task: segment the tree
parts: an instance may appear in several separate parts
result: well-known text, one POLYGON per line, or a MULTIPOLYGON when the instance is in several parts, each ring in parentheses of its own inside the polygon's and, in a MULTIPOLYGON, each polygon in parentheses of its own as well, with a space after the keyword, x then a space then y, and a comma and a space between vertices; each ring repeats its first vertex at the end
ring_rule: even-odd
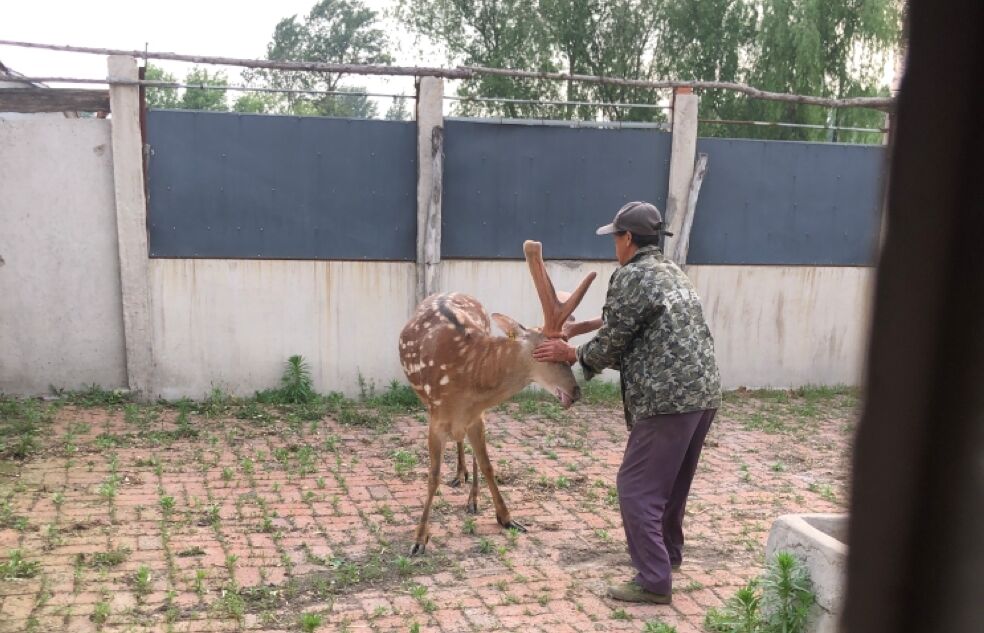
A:
MULTIPOLYGON (((431 39, 443 49, 450 63, 505 68, 514 68, 552 72, 557 70, 549 37, 536 4, 525 0, 401 0, 398 14, 418 34, 431 39)), ((507 99, 530 100, 556 99, 559 95, 556 82, 540 80, 522 80, 486 75, 462 81, 457 93, 467 100, 457 103, 456 112, 466 116, 487 114, 511 117, 524 116, 558 116, 550 109, 538 109, 532 105, 520 103, 471 101, 467 99, 498 97, 507 99)))
MULTIPOLYGON (((659 3, 649 0, 540 0, 539 8, 549 34, 551 47, 564 62, 565 70, 570 74, 589 74, 634 79, 647 79, 653 76, 652 54, 659 27, 659 3)), ((661 96, 655 91, 608 85, 581 84, 567 81, 567 101, 587 100, 605 103, 629 102, 655 104, 661 96)), ((613 120, 656 120, 662 118, 659 110, 648 108, 628 108, 604 105, 599 112, 605 118, 613 120)), ((571 117, 576 110, 581 118, 594 118, 598 113, 594 108, 568 108, 566 114, 571 117)))
POLYGON ((351 87, 339 86, 337 92, 350 94, 332 95, 322 95, 316 98, 303 100, 295 103, 294 113, 299 115, 339 117, 344 118, 375 118, 378 113, 377 105, 364 94, 366 88, 355 86, 351 87))
MULTIPOLYGON (((690 80, 743 82, 755 46, 758 17, 757 5, 744 0, 667 0, 661 6, 659 43, 654 52, 655 76, 690 80)), ((737 92, 719 91, 703 91, 700 104, 701 118, 714 119, 739 119, 746 104, 737 92)), ((712 125, 700 131, 708 135, 733 135, 735 128, 712 125)))
MULTIPOLYGON (((880 81, 888 53, 898 44, 901 36, 900 7, 898 0, 765 0, 754 61, 748 74, 749 83, 768 90, 835 97, 869 96, 886 92, 880 81)), ((833 110, 762 101, 749 101, 745 115, 759 120, 875 127, 883 123, 883 114, 868 110, 833 110)), ((827 137, 826 133, 792 128, 766 128, 758 134, 775 138, 816 139, 827 137)), ((835 133, 830 140, 840 140, 835 133)))
MULTIPOLYGON (((178 90, 173 88, 156 88, 148 87, 145 92, 145 99, 147 107, 151 109, 177 109, 179 105, 178 90)), ((148 63, 145 72, 145 79, 148 80, 177 83, 176 78, 159 67, 148 63)))
MULTIPOLYGON (((225 90, 194 88, 186 88, 182 97, 179 107, 188 110, 228 111, 225 90)), ((224 72, 216 71, 211 73, 206 69, 195 67, 186 75, 185 84, 190 85, 223 86, 229 85, 224 72)))
MULTIPOLYGON (((665 78, 743 82, 772 91, 840 97, 885 94, 879 80, 889 53, 899 44, 901 0, 540 0, 531 3, 512 0, 400 0, 398 15, 419 36, 431 39, 443 49, 450 63, 589 74, 635 79, 665 78)), ((882 122, 881 112, 857 109, 828 111, 820 108, 751 100, 729 91, 705 91, 702 95, 702 118, 743 119, 840 125, 874 127, 882 122)), ((456 108, 462 114, 528 115, 639 120, 659 119, 658 110, 607 106, 599 110, 583 107, 547 108, 504 103, 465 103, 456 108)), ((555 100, 561 92, 557 83, 484 76, 462 82, 458 95, 477 98, 494 97, 541 100, 555 100)), ((580 84, 570 81, 564 93, 568 101, 658 103, 664 92, 607 85, 580 84)), ((788 128, 712 126, 702 132, 717 135, 787 138, 828 138, 827 132, 788 128)))
POLYGON ((385 114, 385 119, 390 120, 405 121, 410 119, 410 114, 406 103, 407 99, 402 96, 394 98, 390 106, 385 114))
MULTIPOLYGON (((357 0, 320 0, 302 20, 296 15, 281 20, 275 27, 272 40, 267 48, 267 58, 273 60, 315 61, 348 64, 389 64, 392 60, 387 51, 389 43, 385 34, 377 25, 378 13, 357 0)), ((282 93, 278 107, 289 113, 337 116, 375 115, 375 104, 364 98, 299 93, 282 93)), ((345 74, 268 70, 255 70, 242 73, 246 81, 261 81, 272 87, 298 91, 337 91, 345 74)), ((362 89, 348 88, 348 92, 358 92, 362 89)))
POLYGON ((279 99, 277 95, 271 93, 259 92, 243 93, 234 103, 233 108, 234 112, 245 113, 269 114, 278 112, 278 105, 279 99))

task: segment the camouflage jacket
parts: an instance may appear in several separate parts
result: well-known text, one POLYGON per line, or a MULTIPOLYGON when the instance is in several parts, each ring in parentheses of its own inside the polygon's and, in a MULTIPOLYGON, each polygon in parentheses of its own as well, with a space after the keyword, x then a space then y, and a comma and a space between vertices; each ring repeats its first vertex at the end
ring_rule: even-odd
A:
POLYGON ((654 245, 641 248, 630 262, 616 270, 611 277, 602 316, 603 324, 593 339, 578 348, 577 355, 587 380, 606 368, 620 370, 627 425, 631 428, 633 420, 660 414, 680 413, 719 407, 721 396, 719 373, 715 358, 713 340, 704 318, 701 303, 688 277, 654 245))

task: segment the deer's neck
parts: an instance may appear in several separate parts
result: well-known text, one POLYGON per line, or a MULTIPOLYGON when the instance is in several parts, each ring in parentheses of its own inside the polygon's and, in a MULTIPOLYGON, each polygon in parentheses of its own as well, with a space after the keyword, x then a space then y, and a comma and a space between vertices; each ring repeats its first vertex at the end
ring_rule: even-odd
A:
POLYGON ((482 343, 482 348, 478 351, 477 375, 479 382, 487 390, 489 401, 488 406, 497 405, 519 392, 529 384, 533 360, 528 343, 518 339, 488 337, 482 343))

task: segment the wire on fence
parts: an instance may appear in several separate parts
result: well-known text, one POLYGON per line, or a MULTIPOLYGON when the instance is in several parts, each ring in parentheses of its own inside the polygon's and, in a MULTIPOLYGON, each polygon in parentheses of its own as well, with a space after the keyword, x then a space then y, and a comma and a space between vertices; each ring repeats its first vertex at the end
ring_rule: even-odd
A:
POLYGON ((740 120, 714 119, 698 119, 698 123, 717 125, 739 125, 754 126, 777 127, 800 128, 857 132, 864 133, 884 133, 888 132, 888 128, 866 128, 842 126, 835 126, 820 124, 812 124, 779 122, 740 120))
POLYGON ((360 97, 371 97, 401 99, 416 99, 416 95, 394 94, 390 93, 358 92, 339 90, 327 90, 280 88, 234 85, 210 84, 193 84, 152 80, 101 79, 89 78, 40 77, 17 77, 16 81, 28 83, 64 83, 87 84, 130 85, 142 86, 146 88, 165 89, 175 89, 182 88, 187 89, 255 92, 295 94, 315 94, 360 97))
POLYGON ((133 50, 57 45, 9 40, 0 40, 0 45, 49 50, 104 55, 123 55, 146 59, 159 59, 220 65, 284 70, 416 77, 429 76, 451 79, 470 79, 480 75, 500 76, 521 79, 535 79, 557 81, 569 81, 646 89, 689 88, 703 90, 727 90, 744 94, 750 98, 833 108, 852 107, 886 110, 893 108, 893 97, 863 97, 833 98, 772 92, 735 82, 625 79, 601 76, 532 71, 471 66, 462 66, 452 69, 421 67, 390 66, 233 58, 133 50))
POLYGON ((671 110, 673 106, 660 104, 642 103, 601 102, 521 99, 497 97, 486 97, 452 96, 448 95, 443 99, 465 102, 483 102, 506 103, 552 106, 572 106, 634 108, 641 108, 671 110))

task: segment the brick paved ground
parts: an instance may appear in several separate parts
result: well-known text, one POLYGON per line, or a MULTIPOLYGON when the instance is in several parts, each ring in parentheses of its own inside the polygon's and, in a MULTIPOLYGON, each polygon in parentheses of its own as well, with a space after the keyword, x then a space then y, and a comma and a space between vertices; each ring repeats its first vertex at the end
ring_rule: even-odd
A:
MULTIPOLYGON (((337 415, 309 421, 301 414, 256 405, 203 407, 182 416, 172 407, 40 405, 40 449, 25 462, 0 461, 0 562, 11 574, 10 550, 19 549, 26 563, 41 563, 34 577, 0 580, 0 631, 297 631, 302 613, 321 615, 317 631, 580 631, 603 630, 658 631, 657 621, 688 633, 702 630, 703 616, 761 570, 765 536, 773 518, 786 512, 842 510, 854 404, 853 394, 730 394, 710 434, 688 507, 686 562, 676 578, 673 606, 627 606, 605 598, 606 584, 631 577, 613 484, 626 435, 617 406, 579 405, 569 412, 533 400, 509 405, 489 415, 490 450, 514 517, 530 526, 528 534, 510 534, 498 528, 485 486, 475 519, 464 513, 467 490, 442 486, 432 517, 432 540, 424 557, 407 559, 426 479, 425 425, 421 413, 400 416, 383 430, 337 422, 380 423, 373 415, 337 415)), ((442 477, 447 481, 454 454, 449 449, 442 477)))

